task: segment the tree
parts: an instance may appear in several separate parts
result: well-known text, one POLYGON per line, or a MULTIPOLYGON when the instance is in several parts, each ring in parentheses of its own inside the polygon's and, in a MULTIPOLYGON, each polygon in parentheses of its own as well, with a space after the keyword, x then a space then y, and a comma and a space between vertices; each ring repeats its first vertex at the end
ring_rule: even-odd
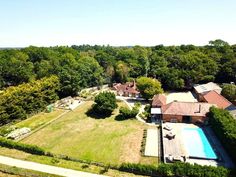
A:
POLYGON ((185 84, 184 85, 184 80, 180 77, 181 71, 177 69, 169 68, 171 69, 168 69, 162 77, 162 78, 161 82, 162 80, 163 87, 164 89, 177 90, 181 90, 183 89, 185 84))
POLYGON ((217 47, 221 47, 228 46, 230 45, 226 42, 220 39, 217 39, 213 41, 209 41, 209 45, 217 47))
POLYGON ((1 60, 0 64, 2 67, 1 71, 0 72, 1 76, 5 79, 7 85, 16 85, 20 84, 24 82, 28 82, 34 79, 34 75, 33 70, 34 66, 33 65, 29 60, 29 59, 28 55, 22 52, 16 51, 12 51, 12 53, 8 52, 6 57, 6 55, 2 58, 1 56, 0 59, 1 60))
POLYGON ((115 70, 113 66, 112 65, 108 65, 110 66, 107 66, 106 70, 106 74, 108 82, 112 87, 112 82, 114 78, 115 72, 115 70))
POLYGON ((98 94, 95 98, 95 104, 93 106, 92 110, 96 113, 101 116, 110 116, 112 112, 113 112, 116 107, 117 109, 116 99, 115 94, 111 92, 102 92, 98 94))
POLYGON ((141 77, 137 79, 137 86, 141 94, 145 99, 149 99, 153 97, 156 94, 163 93, 163 88, 162 90, 161 84, 158 80, 151 78, 145 77, 141 77))
POLYGON ((117 82, 121 82, 122 83, 126 82, 128 78, 129 70, 128 66, 126 65, 127 64, 121 61, 118 61, 115 68, 115 79, 117 82))
POLYGON ((54 76, 52 76, 48 78, 43 78, 39 80, 34 81, 27 83, 21 84, 17 86, 14 86, 6 88, 0 95, 0 125, 10 122, 15 119, 25 119, 29 113, 30 114, 35 113, 35 112, 43 110, 48 105, 54 102, 58 99, 57 92, 59 88, 59 81, 58 77, 54 76))
POLYGON ((221 94, 226 98, 231 101, 235 101, 236 99, 236 85, 234 84, 224 84, 222 90, 221 94))
POLYGON ((99 64, 93 57, 87 57, 89 56, 85 57, 79 58, 78 62, 78 66, 77 73, 79 73, 81 77, 80 84, 80 85, 82 88, 94 86, 99 86, 103 84, 104 80, 104 73, 103 69, 99 64))

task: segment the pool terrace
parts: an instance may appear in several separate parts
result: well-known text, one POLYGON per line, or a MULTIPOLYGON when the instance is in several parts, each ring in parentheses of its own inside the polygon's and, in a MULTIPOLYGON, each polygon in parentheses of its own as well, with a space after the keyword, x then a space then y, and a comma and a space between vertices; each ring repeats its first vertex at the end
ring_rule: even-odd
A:
POLYGON ((209 127, 205 127, 203 131, 198 132, 201 138, 197 138, 195 131, 192 136, 186 135, 187 131, 183 133, 183 131, 187 130, 199 130, 199 127, 193 124, 177 123, 163 123, 162 128, 163 155, 164 162, 167 163, 178 161, 187 162, 192 164, 196 163, 201 165, 222 166, 229 167, 233 167, 233 163, 227 154, 224 150, 222 146, 209 127), (167 130, 169 126, 172 130, 167 130), (200 134, 203 133, 203 135, 200 134))

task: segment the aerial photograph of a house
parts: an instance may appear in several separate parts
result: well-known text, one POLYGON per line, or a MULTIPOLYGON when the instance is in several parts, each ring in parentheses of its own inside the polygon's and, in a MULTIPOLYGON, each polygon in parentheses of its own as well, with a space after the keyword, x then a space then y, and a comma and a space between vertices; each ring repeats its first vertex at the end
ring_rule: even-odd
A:
POLYGON ((236 0, 219 1, 201 0, 196 1, 178 0, 165 1, 161 0, 58 0, 22 0, 0 1, 1 30, 0 35, 0 177, 54 177, 58 176, 73 177, 221 177, 236 177, 236 22, 236 0))

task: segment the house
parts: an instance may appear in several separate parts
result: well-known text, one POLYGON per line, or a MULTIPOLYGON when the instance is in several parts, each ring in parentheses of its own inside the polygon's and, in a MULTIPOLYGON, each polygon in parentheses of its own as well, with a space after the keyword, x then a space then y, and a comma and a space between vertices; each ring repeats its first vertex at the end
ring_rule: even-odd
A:
POLYGON ((166 105, 166 96, 163 94, 157 94, 159 95, 154 95, 152 103, 151 114, 152 115, 156 115, 154 116, 153 117, 153 121, 159 120, 161 119, 162 109, 161 111, 162 106, 166 105))
POLYGON ((204 102, 211 104, 213 104, 217 106, 219 108, 224 109, 229 111, 234 118, 236 118, 236 106, 229 101, 224 97, 216 91, 214 89, 213 91, 205 92, 200 94, 199 97, 199 101, 204 102))
POLYGON ((152 103, 152 108, 159 108, 163 106, 164 105, 166 105, 166 96, 163 94, 157 94, 159 95, 154 95, 153 99, 151 100, 153 100, 152 103))
POLYGON ((219 94, 221 94, 222 88, 217 85, 216 83, 210 82, 206 84, 203 84, 199 85, 199 84, 194 86, 194 90, 196 93, 199 100, 203 99, 202 98, 202 95, 210 91, 215 91, 219 94))
POLYGON ((152 120, 156 121, 161 120, 165 122, 182 122, 189 123, 204 122, 208 119, 206 119, 206 115, 209 111, 210 107, 214 105, 209 103, 192 102, 188 102, 180 101, 176 100, 169 103, 166 102, 166 96, 162 94, 158 94, 160 95, 155 95, 153 98, 151 111, 152 119, 152 120))
POLYGON ((215 91, 209 91, 209 92, 202 94, 201 100, 200 101, 206 102, 212 104, 216 104, 218 108, 225 109, 229 108, 232 104, 231 102, 226 99, 226 98, 219 94, 215 91))
POLYGON ((135 81, 131 82, 127 82, 124 84, 119 83, 113 84, 113 90, 116 90, 118 96, 133 97, 140 97, 140 93, 137 88, 136 85, 135 81))
POLYGON ((210 107, 214 105, 208 103, 192 102, 173 102, 166 105, 165 105, 161 108, 162 110, 162 119, 163 121, 172 122, 178 122, 191 123, 195 123, 199 122, 202 123, 207 121, 206 115, 209 111, 210 107))

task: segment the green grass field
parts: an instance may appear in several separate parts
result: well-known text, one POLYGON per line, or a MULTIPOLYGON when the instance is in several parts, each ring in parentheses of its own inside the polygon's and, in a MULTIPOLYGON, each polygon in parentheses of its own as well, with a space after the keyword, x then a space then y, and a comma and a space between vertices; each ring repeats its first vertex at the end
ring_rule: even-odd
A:
POLYGON ((66 111, 61 109, 56 109, 56 110, 50 113, 48 113, 42 112, 31 117, 20 122, 14 125, 19 128, 25 127, 28 127, 32 129, 30 130, 33 130, 37 128, 54 119, 59 116, 66 111))
MULTIPOLYGON (((108 171, 104 171, 103 167, 96 166, 91 164, 87 164, 78 162, 69 161, 51 157, 44 156, 34 155, 17 150, 13 149, 3 148, 5 147, 0 147, 0 154, 2 155, 11 157, 24 160, 36 162, 44 164, 66 168, 82 171, 93 173, 107 175, 105 176, 124 177, 140 177, 142 176, 131 174, 133 173, 129 173, 118 171, 119 170, 109 169, 108 171)), ((22 176, 27 176, 27 175, 31 176, 38 177, 37 175, 42 173, 29 170, 22 169, 16 168, 18 169, 16 172, 14 167, 10 167, 5 165, 0 165, 0 176, 9 175, 9 173, 14 174, 18 174, 18 175, 12 175, 12 177, 14 176, 14 177, 19 175, 22 176), (1 175, 1 171, 3 172, 1 175), (28 173, 23 173, 26 172, 28 173)), ((43 176, 56 176, 54 175, 50 175, 47 174, 43 176)))
MULTIPOLYGON (((24 143, 33 144, 40 146, 53 153, 62 154, 81 159, 113 164, 118 164, 124 162, 130 162, 137 163, 141 161, 140 149, 143 133, 144 125, 136 120, 135 119, 131 120, 119 121, 115 120, 115 116, 119 113, 117 108, 111 117, 103 119, 95 119, 87 116, 86 113, 93 103, 92 101, 84 103, 74 110, 66 114, 59 119, 23 140, 24 143)), ((118 106, 127 106, 122 102, 118 102, 118 106)))
POLYGON ((8 166, 6 165, 0 164, 0 176, 3 177, 32 177, 32 176, 35 177, 61 177, 57 175, 47 174, 49 173, 44 173, 36 171, 25 169, 12 166, 8 166))

